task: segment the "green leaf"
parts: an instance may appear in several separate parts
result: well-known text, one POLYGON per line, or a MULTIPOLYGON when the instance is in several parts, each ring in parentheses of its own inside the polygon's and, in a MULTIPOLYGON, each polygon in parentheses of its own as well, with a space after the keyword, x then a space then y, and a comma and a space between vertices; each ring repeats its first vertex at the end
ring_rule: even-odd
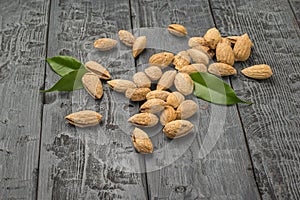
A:
POLYGON ((68 56, 55 56, 57 57, 47 58, 46 60, 54 71, 61 76, 64 76, 75 70, 79 69, 82 65, 82 63, 76 59, 72 57, 68 56))
POLYGON ((83 88, 83 86, 81 80, 82 76, 88 71, 83 67, 71 72, 64 76, 51 88, 47 90, 41 90, 41 92, 45 92, 62 91, 71 91, 83 88))
POLYGON ((197 97, 212 103, 226 105, 230 105, 238 103, 252 104, 253 103, 244 101, 237 97, 233 89, 226 83, 220 79, 215 76, 208 73, 202 72, 196 72, 198 73, 194 73, 190 74, 190 76, 194 82, 195 86, 194 91, 194 95, 197 97))

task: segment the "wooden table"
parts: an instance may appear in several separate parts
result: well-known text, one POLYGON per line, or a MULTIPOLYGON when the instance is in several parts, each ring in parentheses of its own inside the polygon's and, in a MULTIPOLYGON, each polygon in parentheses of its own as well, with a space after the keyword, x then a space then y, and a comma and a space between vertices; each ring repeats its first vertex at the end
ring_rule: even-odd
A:
MULTIPOLYGON (((1 0, 0 17, 0 100, 0 199, 185 199, 212 199, 216 200, 229 199, 300 199, 300 22, 300 2, 296 0, 233 1, 217 0, 177 0, 173 1, 133 0, 37 0, 7 1, 1 0), (59 78, 45 62, 45 58, 57 55, 70 55, 84 62, 101 55, 92 48, 93 40, 102 37, 115 37, 119 29, 134 30, 135 35, 140 35, 151 27, 166 28, 169 23, 180 23, 187 27, 190 36, 201 36, 211 27, 217 27, 224 36, 248 33, 255 44, 249 61, 234 64, 238 71, 253 64, 266 63, 273 67, 274 76, 264 82, 249 79, 240 74, 224 80, 232 85, 239 97, 254 103, 250 106, 240 104, 227 107, 210 104, 204 101, 198 100, 201 108, 195 136, 192 143, 186 149, 174 162, 162 167, 155 157, 146 157, 136 153, 131 145, 129 129, 124 120, 138 109, 137 104, 132 104, 121 95, 110 90, 105 83, 102 101, 95 101, 83 90, 72 92, 39 93, 39 89, 50 88, 59 78), (72 127, 64 121, 64 116, 72 112, 90 108, 103 114, 104 119, 100 126, 90 129, 90 132, 72 127), (208 153, 201 154, 204 140, 209 130, 213 132, 218 126, 222 131, 208 153), (124 157, 133 162, 134 169, 139 168, 141 173, 135 173, 123 167, 124 157), (213 111, 219 110, 224 123, 220 125, 218 117, 213 111), (149 171, 149 163, 155 170, 149 171)), ((112 51, 103 63, 110 63, 108 67, 114 78, 128 78, 137 71, 141 70, 149 57, 161 49, 149 48, 136 60, 133 59, 128 48, 123 45, 118 45, 119 51, 112 51)), ((172 47, 179 51, 185 44, 160 40, 165 34, 156 34, 157 41, 151 44, 153 48, 162 44, 163 51, 172 47)), ((156 150, 162 148, 169 141, 162 134, 152 138, 156 150)))

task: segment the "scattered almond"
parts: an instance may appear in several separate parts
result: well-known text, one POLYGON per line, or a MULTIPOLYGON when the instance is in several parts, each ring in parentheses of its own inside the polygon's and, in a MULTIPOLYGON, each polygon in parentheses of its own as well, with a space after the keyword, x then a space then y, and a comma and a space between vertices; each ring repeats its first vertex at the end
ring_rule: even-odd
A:
POLYGON ((194 88, 194 83, 193 81, 188 74, 179 72, 175 77, 174 84, 177 90, 184 95, 188 95, 192 93, 194 88))
POLYGON ((136 85, 137 87, 142 88, 150 88, 151 86, 151 81, 148 77, 144 72, 138 72, 134 74, 133 77, 133 81, 136 85))
POLYGON ((170 24, 168 27, 168 31, 172 34, 179 37, 183 37, 187 35, 188 34, 186 28, 183 26, 179 24, 170 24))
POLYGON ((217 44, 219 43, 222 38, 220 33, 218 29, 214 28, 210 28, 212 29, 209 29, 203 37, 207 43, 208 46, 212 49, 216 49, 217 44))
POLYGON ((132 81, 120 79, 113 79, 115 80, 107 81, 107 83, 110 87, 111 88, 116 91, 119 92, 125 92, 127 89, 132 88, 136 88, 136 86, 132 81))
POLYGON ((194 72, 207 72, 207 67, 203 64, 190 64, 192 65, 187 65, 180 69, 179 72, 184 73, 190 74, 194 72))
POLYGON ((199 107, 197 103, 191 100, 186 100, 182 102, 178 107, 176 111, 177 119, 187 119, 194 115, 197 111, 198 111, 199 107))
POLYGON ((255 79, 266 79, 272 76, 272 74, 273 74, 270 66, 265 64, 259 64, 261 65, 256 65, 246 68, 241 71, 241 73, 248 77, 255 79))
POLYGON ((161 90, 153 90, 155 91, 151 91, 146 95, 146 99, 148 100, 151 99, 160 99, 164 101, 166 101, 167 97, 169 96, 170 92, 161 90))
POLYGON ((186 135, 192 131, 194 126, 192 123, 186 120, 174 120, 176 121, 172 121, 168 123, 167 123, 163 129, 163 131, 166 135, 168 137, 172 139, 182 137, 186 135))
POLYGON ((189 55, 193 61, 193 62, 198 63, 200 63, 206 65, 209 63, 209 58, 207 54, 202 51, 201 51, 197 49, 189 49, 186 51, 190 54, 189 55))
POLYGON ((161 67, 162 69, 166 67, 170 64, 171 64, 174 58, 174 54, 167 52, 160 52, 162 53, 158 53, 153 55, 149 58, 149 64, 152 65, 161 67))
POLYGON ((167 105, 166 102, 160 99, 150 99, 145 102, 145 103, 141 105, 140 110, 143 113, 158 113, 162 111, 162 109, 163 111, 166 105, 167 105))
POLYGON ((175 108, 177 108, 185 99, 185 97, 180 93, 176 91, 174 92, 173 92, 168 96, 166 101, 168 105, 170 105, 174 107, 175 108))
POLYGON ((210 73, 220 76, 228 76, 237 74, 237 72, 235 68, 234 68, 230 65, 223 63, 214 63, 210 65, 209 64, 208 70, 210 73))
POLYGON ((87 73, 83 75, 82 79, 82 83, 87 92, 95 99, 100 99, 102 97, 103 93, 103 89, 102 84, 99 78, 96 74, 92 73, 87 73))
POLYGON ((178 70, 182 68, 183 66, 191 64, 190 63, 191 59, 187 51, 183 51, 179 52, 174 58, 173 63, 174 64, 176 69, 178 70))
POLYGON ((170 71, 166 71, 162 76, 158 82, 157 87, 156 89, 159 90, 165 90, 171 87, 172 86, 176 75, 176 71, 174 70, 168 70, 170 71))
POLYGON ((124 44, 129 47, 132 47, 134 43, 135 39, 136 38, 132 35, 133 34, 125 30, 120 30, 118 33, 120 41, 124 44))
POLYGON ((233 66, 234 62, 234 55, 233 51, 231 47, 228 43, 219 42, 216 49, 216 57, 218 62, 225 63, 229 65, 233 66))
POLYGON ((251 48, 253 44, 250 39, 248 35, 249 34, 245 34, 237 38, 236 42, 234 46, 233 52, 234 52, 235 61, 244 61, 248 59, 251 53, 251 48))
POLYGON ((94 74, 98 75, 100 79, 108 80, 112 77, 111 76, 107 69, 100 64, 94 61, 89 61, 84 64, 86 65, 84 65, 87 70, 94 73, 94 74))
POLYGON ((94 111, 88 110, 83 110, 85 111, 81 111, 73 113, 65 117, 66 120, 71 124, 82 128, 86 127, 98 125, 102 118, 102 115, 101 115, 94 111))
POLYGON ((135 148, 139 153, 152 153, 153 151, 153 146, 151 141, 148 135, 142 130, 138 128, 136 128, 133 130, 132 137, 132 141, 135 148))
POLYGON ((101 51, 107 51, 113 48, 117 45, 118 42, 116 40, 109 38, 103 38, 96 40, 94 43, 94 47, 100 50, 101 51))
POLYGON ((160 68, 156 66, 151 66, 145 69, 145 74, 153 81, 159 80, 160 79, 162 75, 162 71, 161 68, 160 68))
POLYGON ((158 119, 157 116, 151 113, 139 113, 134 115, 128 119, 128 122, 132 123, 137 126, 149 127, 153 127, 154 126, 158 123, 158 119))
POLYGON ((141 36, 137 38, 136 39, 133 44, 132 51, 133 57, 136 58, 146 47, 147 41, 146 36, 141 36))
POLYGON ((196 48, 200 46, 206 46, 208 45, 204 38, 202 37, 191 37, 188 42, 188 46, 192 48, 196 47, 196 48))
POLYGON ((151 91, 149 88, 130 88, 126 90, 125 95, 128 98, 132 101, 142 101, 146 99, 146 95, 151 91))
POLYGON ((163 126, 168 123, 176 119, 177 115, 176 116, 176 112, 174 108, 170 106, 166 106, 162 113, 161 112, 160 118, 160 122, 163 126))

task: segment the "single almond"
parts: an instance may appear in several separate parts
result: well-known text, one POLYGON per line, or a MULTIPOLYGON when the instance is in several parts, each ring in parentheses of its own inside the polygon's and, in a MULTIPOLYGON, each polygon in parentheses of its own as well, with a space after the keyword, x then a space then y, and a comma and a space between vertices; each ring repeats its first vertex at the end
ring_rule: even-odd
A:
POLYGON ((120 41, 124 44, 129 47, 132 47, 134 43, 135 39, 135 37, 128 31, 124 30, 120 30, 118 33, 120 41))
POLYGON ((185 136, 193 130, 194 125, 190 122, 186 120, 174 120, 176 121, 172 121, 168 123, 167 123, 163 129, 163 131, 167 137, 172 139, 181 137, 185 136))
POLYGON ((151 66, 145 69, 145 74, 153 81, 159 80, 160 79, 162 75, 162 71, 161 68, 160 68, 156 66, 151 66))
POLYGON ((109 38, 103 38, 96 40, 94 43, 94 47, 100 50, 101 51, 107 51, 113 48, 117 45, 118 42, 116 40, 109 38))
POLYGON ((150 92, 146 95, 146 98, 147 100, 152 99, 160 99, 164 101, 166 101, 167 97, 169 96, 170 92, 161 90, 154 90, 150 92))
POLYGON ((151 127, 155 126, 158 122, 158 117, 155 115, 151 113, 139 113, 134 115, 128 119, 128 122, 132 123, 137 126, 147 127, 151 127))
POLYGON ((202 51, 201 51, 197 49, 189 49, 186 51, 190 54, 189 55, 193 61, 193 62, 198 63, 200 63, 206 65, 209 63, 209 58, 207 54, 202 51))
POLYGON ((194 83, 190 76, 188 74, 179 72, 175 77, 174 84, 177 90, 184 95, 188 95, 192 93, 194 88, 194 83))
POLYGON ((126 90, 125 95, 128 98, 132 101, 142 101, 146 99, 146 95, 151 91, 149 88, 130 88, 126 90))
POLYGON ((165 72, 162 76, 158 82, 157 87, 156 89, 159 90, 164 90, 168 89, 172 86, 176 75, 176 71, 174 70, 169 70, 165 72))
POLYGON ((186 28, 183 26, 179 24, 170 24, 168 27, 168 31, 172 34, 179 37, 183 37, 187 35, 188 34, 186 28))
POLYGON ((108 81, 107 82, 107 83, 110 87, 111 88, 116 91, 119 92, 125 92, 127 89, 132 88, 136 88, 136 86, 132 81, 120 79, 116 79, 108 81))
POLYGON ((98 125, 102 118, 102 115, 94 111, 88 110, 83 110, 85 111, 81 111, 70 114, 64 118, 71 124, 82 128, 86 127, 98 125))
POLYGON ((95 99, 100 99, 103 95, 103 89, 102 84, 99 78, 96 74, 92 73, 87 73, 83 75, 82 79, 82 83, 87 92, 95 99))
POLYGON ((176 91, 174 92, 173 92, 168 96, 166 101, 168 105, 170 105, 175 108, 177 108, 185 99, 185 97, 180 93, 176 91))
POLYGON ((171 64, 174 58, 174 54, 167 52, 160 52, 162 53, 153 54, 149 59, 149 64, 152 65, 161 67, 162 69, 166 67, 170 64, 171 64))
POLYGON ((188 42, 188 46, 192 48, 194 47, 198 48, 196 47, 202 46, 206 46, 208 45, 204 38, 202 37, 191 37, 188 42))
POLYGON ((145 102, 145 103, 141 105, 140 110, 143 113, 158 113, 162 111, 162 109, 163 111, 166 105, 167 105, 166 102, 160 99, 150 99, 145 102))
POLYGON ((140 153, 152 153, 153 151, 153 145, 148 135, 142 130, 138 128, 136 128, 133 130, 132 137, 132 142, 136 150, 140 153))
POLYGON ((134 74, 132 80, 133 78, 133 82, 135 83, 137 87, 142 88, 150 88, 151 86, 151 81, 148 77, 144 72, 138 72, 134 74))
POLYGON ((218 62, 225 63, 229 65, 233 66, 234 62, 234 55, 233 51, 231 47, 228 43, 224 42, 219 42, 216 49, 216 57, 218 62))
POLYGON ((251 48, 253 44, 250 39, 248 35, 249 34, 244 34, 237 39, 233 49, 235 60, 236 61, 243 61, 247 60, 250 56, 251 52, 251 48))
POLYGON ((175 109, 174 108, 170 106, 166 106, 162 113, 161 112, 160 118, 160 122, 163 126, 168 123, 175 120, 177 116, 176 113, 175 109))
POLYGON ((187 65, 180 69, 179 72, 184 73, 190 74, 194 72, 207 72, 207 67, 203 64, 190 64, 192 65, 187 65))
POLYGON ((194 115, 197 111, 198 111, 199 107, 197 103, 191 100, 186 100, 182 102, 178 107, 176 111, 177 119, 187 119, 194 115))
POLYGON ((210 73, 220 76, 228 76, 237 74, 237 72, 235 68, 234 68, 230 65, 223 63, 211 63, 213 64, 209 65, 208 70, 210 73))
POLYGON ((177 70, 181 69, 183 66, 191 64, 190 63, 191 59, 187 51, 182 51, 180 52, 174 57, 173 64, 177 70))
POLYGON ((259 64, 261 65, 256 65, 246 68, 241 71, 241 73, 248 77, 255 79, 266 79, 272 76, 272 70, 270 66, 265 64, 259 64))
POLYGON ((133 44, 132 51, 133 57, 136 58, 146 47, 147 41, 146 36, 141 36, 137 38, 136 39, 133 44))
POLYGON ((212 29, 209 29, 203 37, 204 37, 205 41, 206 41, 208 46, 212 49, 216 49, 217 44, 219 43, 222 38, 220 33, 218 29, 214 28, 210 28, 212 29))
POLYGON ((111 76, 107 69, 100 64, 94 61, 89 61, 84 64, 86 65, 84 65, 87 70, 94 73, 94 74, 98 75, 100 79, 108 80, 112 77, 111 76))

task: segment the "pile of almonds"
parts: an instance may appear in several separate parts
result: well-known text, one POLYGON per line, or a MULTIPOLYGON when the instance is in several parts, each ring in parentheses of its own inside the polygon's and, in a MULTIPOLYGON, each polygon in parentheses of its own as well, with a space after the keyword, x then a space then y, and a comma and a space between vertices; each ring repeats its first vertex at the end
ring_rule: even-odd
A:
MULTIPOLYGON (((100 99, 103 94, 102 83, 99 79, 108 80, 107 84, 116 92, 124 93, 125 96, 132 101, 143 101, 138 112, 127 120, 134 125, 140 127, 152 127, 160 123, 164 126, 163 131, 167 137, 172 139, 184 136, 193 131, 193 124, 186 119, 191 117, 197 112, 198 108, 197 103, 191 100, 186 100, 186 96, 192 93, 194 88, 194 84, 189 74, 195 72, 209 72, 216 75, 223 76, 228 76, 237 74, 236 70, 233 66, 235 61, 244 61, 249 58, 253 44, 247 34, 236 36, 222 37, 219 31, 215 28, 210 28, 203 37, 194 37, 190 38, 188 44, 190 49, 179 52, 175 55, 169 52, 163 52, 152 55, 149 59, 149 66, 142 72, 138 72, 132 76, 132 80, 115 79, 111 80, 111 76, 107 69, 97 62, 91 61, 85 62, 85 67, 89 72, 82 77, 82 82, 87 92, 95 99, 100 99), (209 64, 209 60, 216 56, 217 63, 209 64), (177 90, 170 93, 170 88, 174 86, 177 90), (157 83, 155 89, 151 90, 153 87, 153 82, 157 83), (171 70, 166 67, 172 67, 176 68, 171 70)), ((66 116, 68 122, 79 127, 85 127, 97 125, 101 120, 102 116, 94 111, 87 110, 74 113, 66 116)), ((129 32, 121 29, 118 34, 121 42, 127 46, 132 48, 132 54, 135 59, 146 47, 147 41, 146 36, 141 36, 136 38, 129 32)), ((153 153, 153 148, 152 143, 146 132, 139 128, 134 128, 132 135, 132 141, 136 150, 141 153, 153 153)), ((264 79, 268 78, 273 74, 271 69, 268 65, 262 64, 246 68, 241 71, 245 76, 256 79, 264 79)), ((118 41, 108 38, 102 38, 94 41, 94 47, 102 51, 106 51, 113 48, 117 45, 118 41)), ((188 34, 186 28, 178 24, 172 24, 168 26, 168 31, 172 34, 179 37, 183 37, 188 34)))

